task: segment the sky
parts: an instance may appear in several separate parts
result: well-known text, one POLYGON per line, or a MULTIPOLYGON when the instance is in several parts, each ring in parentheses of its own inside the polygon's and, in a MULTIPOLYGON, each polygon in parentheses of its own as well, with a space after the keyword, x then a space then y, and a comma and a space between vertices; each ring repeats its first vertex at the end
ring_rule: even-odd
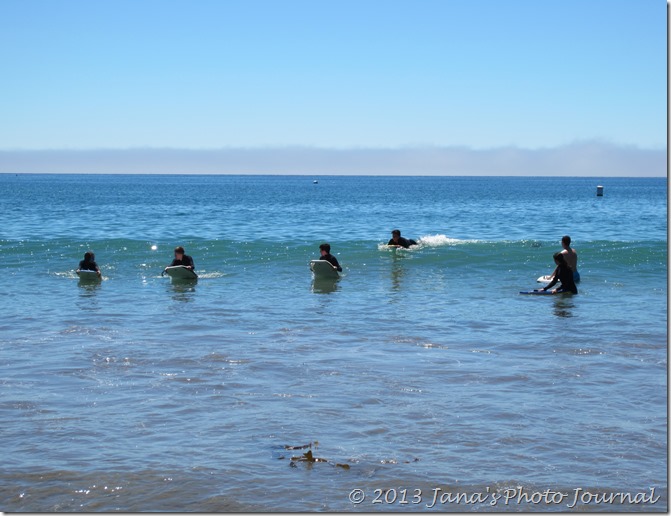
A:
POLYGON ((561 157, 568 169, 561 171, 515 169, 515 173, 580 175, 584 172, 570 169, 571 160, 594 160, 584 169, 606 176, 618 151, 634 159, 631 169, 610 171, 614 175, 666 175, 667 134, 667 4, 665 0, 269 0, 85 0, 1 0, 0 5, 0 172, 102 171, 137 172, 149 163, 154 171, 164 166, 176 172, 237 173, 309 173, 365 173, 366 168, 407 174, 436 173, 505 173, 501 156, 519 154, 518 166, 538 166, 539 152, 561 157), (342 167, 333 170, 334 156, 342 167), (184 167, 175 169, 175 156, 184 167), (273 155, 283 164, 274 166, 273 155))

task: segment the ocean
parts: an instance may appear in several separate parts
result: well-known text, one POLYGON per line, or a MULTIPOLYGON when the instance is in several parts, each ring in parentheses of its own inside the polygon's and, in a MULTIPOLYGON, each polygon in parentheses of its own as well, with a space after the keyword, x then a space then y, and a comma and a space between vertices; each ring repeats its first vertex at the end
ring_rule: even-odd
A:
POLYGON ((24 175, 0 175, 0 247, 4 266, 0 281, 5 302, 0 327, 1 395, 3 467, 0 473, 0 510, 9 512, 440 511, 667 511, 667 246, 667 178, 646 178, 24 175), (582 278, 575 296, 522 296, 519 291, 538 288, 537 277, 553 272, 553 257, 564 234, 572 236, 582 278), (174 282, 161 274, 179 244, 193 257, 199 278, 196 283, 174 282), (308 266, 326 241, 345 270, 338 281, 314 280, 308 266), (74 271, 88 249, 94 251, 104 279, 99 283, 81 283, 74 271), (420 242, 414 249, 392 251, 384 246, 393 228, 420 242), (604 197, 596 197, 596 185, 604 185, 604 197))

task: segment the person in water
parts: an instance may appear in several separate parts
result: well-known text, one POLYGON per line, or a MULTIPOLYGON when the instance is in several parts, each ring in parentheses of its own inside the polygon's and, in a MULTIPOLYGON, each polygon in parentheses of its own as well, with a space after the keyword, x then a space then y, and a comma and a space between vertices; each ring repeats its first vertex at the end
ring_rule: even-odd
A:
POLYGON ((573 272, 566 262, 564 256, 560 251, 552 255, 557 266, 552 276, 552 279, 548 285, 542 289, 539 290, 546 291, 554 286, 557 282, 561 282, 561 287, 552 290, 552 294, 570 292, 574 294, 578 294, 578 291, 573 278, 573 272))
MULTIPOLYGON (((570 236, 566 235, 562 237, 561 242, 563 250, 559 252, 563 255, 566 265, 572 270, 574 282, 577 284, 580 280, 580 275, 577 269, 578 256, 574 248, 570 248, 571 240, 570 236)), ((550 276, 550 280, 554 280, 554 273, 550 276)))
POLYGON ((337 258, 330 254, 331 245, 327 243, 324 243, 319 246, 320 252, 320 256, 319 260, 325 260, 329 262, 338 272, 342 272, 342 268, 339 264, 337 258))
POLYGON ((399 229, 395 229, 391 231, 392 237, 388 242, 388 246, 393 246, 397 247, 408 248, 414 245, 418 245, 416 241, 411 239, 407 239, 403 237, 401 237, 401 233, 399 229))
POLYGON ((185 254, 185 249, 181 246, 177 246, 174 251, 174 255, 175 257, 169 267, 176 266, 182 266, 195 271, 195 267, 193 259, 191 256, 185 254))
POLYGON ((79 262, 79 266, 76 272, 85 271, 93 271, 97 273, 100 278, 101 274, 100 270, 95 260, 95 254, 91 251, 87 251, 84 256, 84 259, 79 262))
POLYGON ((577 268, 578 256, 575 249, 571 248, 571 237, 567 235, 563 236, 561 241, 563 249, 561 253, 564 257, 565 262, 572 271, 573 272, 574 282, 577 283, 580 281, 580 275, 577 268))

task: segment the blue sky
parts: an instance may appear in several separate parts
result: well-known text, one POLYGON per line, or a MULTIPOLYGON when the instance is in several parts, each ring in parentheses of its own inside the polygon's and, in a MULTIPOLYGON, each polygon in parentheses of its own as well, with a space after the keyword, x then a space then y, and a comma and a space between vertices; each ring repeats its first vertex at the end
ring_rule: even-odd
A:
POLYGON ((666 151, 666 2, 662 0, 405 0, 308 1, 296 0, 137 1, 3 0, 0 4, 0 67, 3 76, 0 99, 0 150, 77 149, 192 149, 309 147, 326 149, 466 147, 474 151, 512 146, 524 149, 561 147, 588 141, 666 151))

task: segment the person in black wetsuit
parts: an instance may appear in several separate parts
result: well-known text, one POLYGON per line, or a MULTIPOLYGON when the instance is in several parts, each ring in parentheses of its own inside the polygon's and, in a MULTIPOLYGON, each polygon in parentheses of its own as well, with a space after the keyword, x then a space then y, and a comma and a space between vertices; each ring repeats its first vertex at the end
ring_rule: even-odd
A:
POLYGON ((174 253, 175 257, 169 267, 176 266, 184 266, 192 270, 195 270, 195 267, 193 259, 191 256, 185 254, 185 250, 181 245, 175 248, 174 253))
POLYGON ((324 243, 319 246, 320 252, 320 256, 319 260, 325 260, 329 262, 338 272, 342 272, 342 268, 339 264, 338 260, 334 256, 329 253, 331 248, 329 243, 324 243))
POLYGON ((79 262, 79 266, 76 272, 83 271, 92 271, 97 272, 98 276, 102 276, 100 270, 95 260, 95 254, 91 251, 87 251, 84 256, 84 259, 79 262))
POLYGON ((392 239, 390 239, 387 245, 392 246, 407 248, 414 245, 418 245, 416 241, 411 239, 407 239, 401 236, 401 232, 397 229, 393 229, 391 233, 392 235, 392 239))
POLYGON ((560 251, 552 255, 557 266, 553 274, 553 278, 549 284, 541 290, 546 291, 552 287, 558 282, 561 282, 561 287, 554 289, 551 293, 557 293, 570 292, 574 294, 578 294, 578 291, 574 281, 574 275, 573 270, 569 267, 564 258, 564 256, 560 251))

